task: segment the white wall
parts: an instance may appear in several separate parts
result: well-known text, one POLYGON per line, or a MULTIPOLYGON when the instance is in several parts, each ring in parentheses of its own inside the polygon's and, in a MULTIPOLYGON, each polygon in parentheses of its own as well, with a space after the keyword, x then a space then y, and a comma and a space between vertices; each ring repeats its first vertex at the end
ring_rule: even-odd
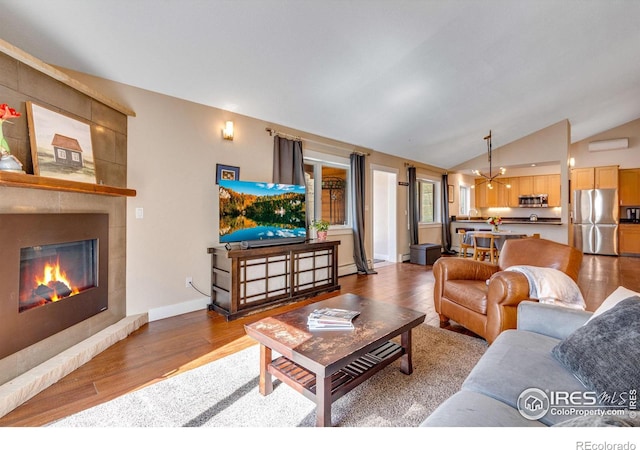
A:
POLYGON ((260 133, 250 124, 251 119, 220 110, 129 87, 126 97, 138 116, 129 120, 129 169, 128 186, 137 189, 138 195, 128 201, 127 272, 127 314, 149 311, 151 320, 204 307, 210 299, 185 286, 185 277, 192 277, 194 285, 207 294, 210 289, 210 258, 206 248, 218 245, 218 196, 215 181, 216 163, 240 167, 240 180, 271 181, 272 153, 273 140, 263 129, 260 133), (234 120, 235 136, 233 141, 222 140, 221 131, 226 120, 234 120), (144 219, 135 219, 135 208, 144 208, 144 219))
MULTIPOLYGON (((210 258, 206 248, 218 245, 218 198, 215 176, 216 163, 240 167, 240 180, 271 181, 273 138, 264 130, 268 126, 286 133, 303 137, 304 147, 329 155, 347 157, 354 151, 368 152, 368 164, 379 164, 399 171, 405 162, 399 158, 271 123, 67 70, 73 77, 135 111, 136 115, 128 120, 128 187, 137 190, 137 196, 127 199, 127 315, 147 312, 152 320, 205 308, 211 299, 185 286, 185 277, 192 277, 195 286, 208 295, 210 282, 210 258), (223 140, 221 131, 226 120, 234 120, 236 136, 232 142, 223 140), (137 208, 143 209, 143 219, 136 219, 137 208)), ((339 249, 339 275, 356 272, 353 257, 353 237, 350 229, 330 230, 329 238, 341 241, 339 249)), ((398 233, 398 252, 409 257, 408 234, 406 227, 406 187, 394 186, 398 200, 396 218, 398 233)), ((372 181, 367 168, 365 218, 365 230, 372 230, 372 181)), ((373 258, 373 236, 367 234, 365 246, 369 259, 373 258)), ((427 174, 438 177, 438 170, 422 165, 427 174)))
POLYGON ((575 168, 586 167, 592 167, 614 165, 619 165, 621 169, 640 167, 640 119, 638 119, 575 143, 571 144, 570 149, 570 157, 575 158, 575 168), (618 138, 629 138, 629 147, 625 149, 592 152, 588 150, 588 142, 614 139, 618 138))

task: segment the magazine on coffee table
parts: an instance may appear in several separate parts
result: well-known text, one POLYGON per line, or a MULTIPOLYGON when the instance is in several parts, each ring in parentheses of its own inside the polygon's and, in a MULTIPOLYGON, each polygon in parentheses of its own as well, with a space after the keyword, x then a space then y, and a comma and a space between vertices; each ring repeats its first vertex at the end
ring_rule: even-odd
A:
POLYGON ((352 320, 360 314, 360 311, 355 311, 336 308, 322 308, 313 311, 308 317, 308 322, 309 329, 352 329, 354 328, 352 320))

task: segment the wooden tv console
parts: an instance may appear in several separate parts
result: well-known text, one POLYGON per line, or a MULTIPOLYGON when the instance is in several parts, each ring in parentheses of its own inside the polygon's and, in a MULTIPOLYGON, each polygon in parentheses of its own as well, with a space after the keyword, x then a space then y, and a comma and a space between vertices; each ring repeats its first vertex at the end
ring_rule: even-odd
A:
POLYGON ((212 302, 208 308, 225 316, 228 321, 263 309, 309 297, 319 293, 338 290, 338 246, 341 241, 310 241, 312 242, 245 249, 218 247, 208 248, 208 253, 212 255, 211 270, 211 292, 212 302))

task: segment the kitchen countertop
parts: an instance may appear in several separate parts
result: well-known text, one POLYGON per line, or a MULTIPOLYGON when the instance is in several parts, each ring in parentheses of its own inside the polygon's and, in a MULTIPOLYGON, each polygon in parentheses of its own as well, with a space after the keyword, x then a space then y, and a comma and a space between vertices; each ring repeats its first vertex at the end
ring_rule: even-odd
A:
MULTIPOLYGON (((502 225, 509 224, 515 224, 550 225, 562 225, 561 219, 551 218, 538 218, 537 221, 532 221, 528 218, 502 218, 502 225)), ((473 217, 470 219, 464 219, 458 218, 453 222, 464 223, 481 223, 486 224, 488 218, 473 217)))

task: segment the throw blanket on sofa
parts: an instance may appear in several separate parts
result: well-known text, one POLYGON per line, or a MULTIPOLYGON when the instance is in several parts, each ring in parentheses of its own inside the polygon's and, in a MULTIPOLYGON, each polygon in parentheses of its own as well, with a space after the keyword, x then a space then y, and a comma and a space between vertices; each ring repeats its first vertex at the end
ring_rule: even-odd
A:
POLYGON ((556 304, 562 306, 584 310, 586 306, 584 299, 579 288, 572 278, 559 270, 551 268, 522 265, 507 267, 506 270, 515 271, 519 272, 525 275, 528 280, 530 289, 529 297, 538 299, 540 303, 556 304))

